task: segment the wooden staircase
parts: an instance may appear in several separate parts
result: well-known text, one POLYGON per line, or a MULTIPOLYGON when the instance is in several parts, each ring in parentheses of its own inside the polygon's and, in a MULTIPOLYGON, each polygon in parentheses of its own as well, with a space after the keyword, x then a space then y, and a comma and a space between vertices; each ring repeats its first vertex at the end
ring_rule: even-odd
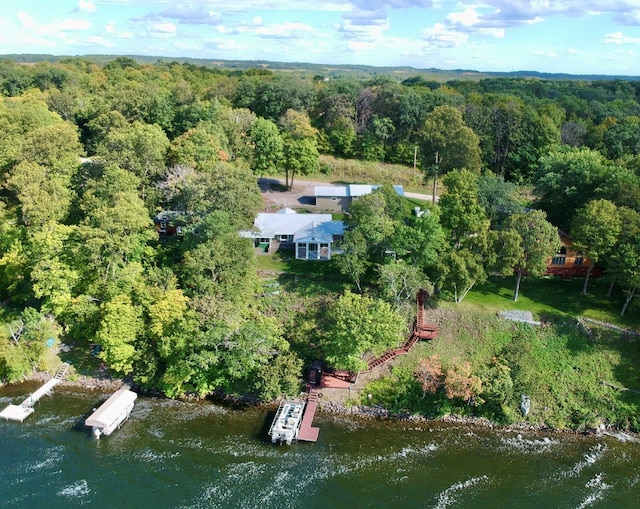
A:
POLYGON ((368 362, 368 368, 364 371, 369 371, 400 355, 406 354, 421 340, 430 340, 436 338, 439 333, 438 325, 434 323, 424 323, 424 300, 426 296, 426 292, 422 290, 418 293, 417 300, 417 311, 416 316, 410 336, 402 346, 396 349, 387 352, 380 357, 368 362))
POLYGON ((54 374, 54 378, 60 380, 64 379, 65 376, 67 371, 71 364, 67 363, 63 363, 59 368, 55 375, 54 374))

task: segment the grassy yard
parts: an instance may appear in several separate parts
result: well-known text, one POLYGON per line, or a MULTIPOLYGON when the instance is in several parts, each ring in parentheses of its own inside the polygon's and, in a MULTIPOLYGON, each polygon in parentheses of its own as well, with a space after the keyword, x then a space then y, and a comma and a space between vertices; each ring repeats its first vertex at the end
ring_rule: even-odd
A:
POLYGON ((631 310, 626 317, 619 317, 622 296, 605 297, 608 287, 604 281, 592 280, 587 296, 581 294, 583 281, 548 278, 526 278, 518 303, 512 300, 515 279, 510 278, 494 278, 470 292, 462 303, 456 305, 446 294, 441 296, 426 316, 440 325, 440 334, 435 340, 419 343, 410 353, 395 360, 390 374, 371 382, 362 393, 373 395, 370 401, 396 412, 418 413, 433 417, 449 414, 482 416, 501 423, 527 422, 562 429, 582 429, 605 425, 639 430, 640 423, 640 337, 589 324, 584 326, 575 319, 584 317, 618 325, 630 329, 640 330, 637 311, 631 310), (457 399, 447 399, 442 387, 436 394, 423 394, 415 375, 420 360, 436 355, 445 371, 458 368, 468 362, 474 375, 483 382, 476 406, 457 399), (511 322, 498 317, 498 310, 529 310, 545 324, 539 327, 511 322), (532 412, 525 419, 519 412, 521 394, 529 395, 532 402, 532 412))
POLYGON ((504 310, 530 310, 538 320, 573 318, 588 318, 614 324, 623 327, 640 330, 640 323, 637 312, 630 310, 621 318, 619 314, 623 303, 623 296, 619 289, 614 291, 611 297, 606 296, 609 284, 602 280, 594 279, 590 281, 587 295, 582 294, 583 279, 563 280, 559 278, 541 277, 543 278, 526 277, 522 280, 518 302, 513 302, 513 291, 515 287, 515 277, 492 277, 485 284, 475 287, 458 306, 463 310, 477 308, 493 313, 504 310))

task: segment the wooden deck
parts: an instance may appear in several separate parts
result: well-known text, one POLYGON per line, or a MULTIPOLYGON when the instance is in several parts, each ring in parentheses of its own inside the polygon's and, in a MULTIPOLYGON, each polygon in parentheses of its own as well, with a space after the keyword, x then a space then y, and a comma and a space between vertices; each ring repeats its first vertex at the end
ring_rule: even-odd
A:
POLYGON ((313 421, 317 407, 319 390, 316 388, 309 388, 307 403, 305 407, 304 413, 298 434, 297 439, 303 441, 316 442, 319 434, 319 428, 311 426, 313 421))

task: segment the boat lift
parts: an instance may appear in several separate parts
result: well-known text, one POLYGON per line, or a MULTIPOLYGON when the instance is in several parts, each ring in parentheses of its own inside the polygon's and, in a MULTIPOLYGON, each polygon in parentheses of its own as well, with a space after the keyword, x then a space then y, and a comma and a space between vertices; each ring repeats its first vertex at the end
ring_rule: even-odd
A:
POLYGON ((85 420, 85 426, 91 427, 93 436, 98 440, 102 435, 108 436, 116 429, 120 427, 124 421, 128 419, 137 397, 136 393, 130 390, 129 385, 125 385, 109 397, 90 417, 85 420))

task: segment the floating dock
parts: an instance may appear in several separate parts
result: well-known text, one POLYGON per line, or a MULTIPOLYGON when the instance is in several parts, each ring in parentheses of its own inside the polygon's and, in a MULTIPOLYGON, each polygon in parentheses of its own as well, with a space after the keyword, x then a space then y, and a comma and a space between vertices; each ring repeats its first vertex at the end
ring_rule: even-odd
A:
POLYGON ((90 417, 85 420, 85 425, 92 428, 92 433, 97 440, 103 435, 108 436, 124 422, 129 416, 138 395, 134 392, 130 391, 130 387, 125 385, 108 398, 90 417))
POLYGON ((0 414, 0 418, 4 418, 6 420, 11 420, 23 422, 25 418, 32 414, 34 411, 34 404, 44 396, 51 393, 53 389, 58 383, 62 381, 69 367, 69 363, 64 363, 58 370, 55 376, 44 384, 21 403, 18 405, 9 404, 0 414))

